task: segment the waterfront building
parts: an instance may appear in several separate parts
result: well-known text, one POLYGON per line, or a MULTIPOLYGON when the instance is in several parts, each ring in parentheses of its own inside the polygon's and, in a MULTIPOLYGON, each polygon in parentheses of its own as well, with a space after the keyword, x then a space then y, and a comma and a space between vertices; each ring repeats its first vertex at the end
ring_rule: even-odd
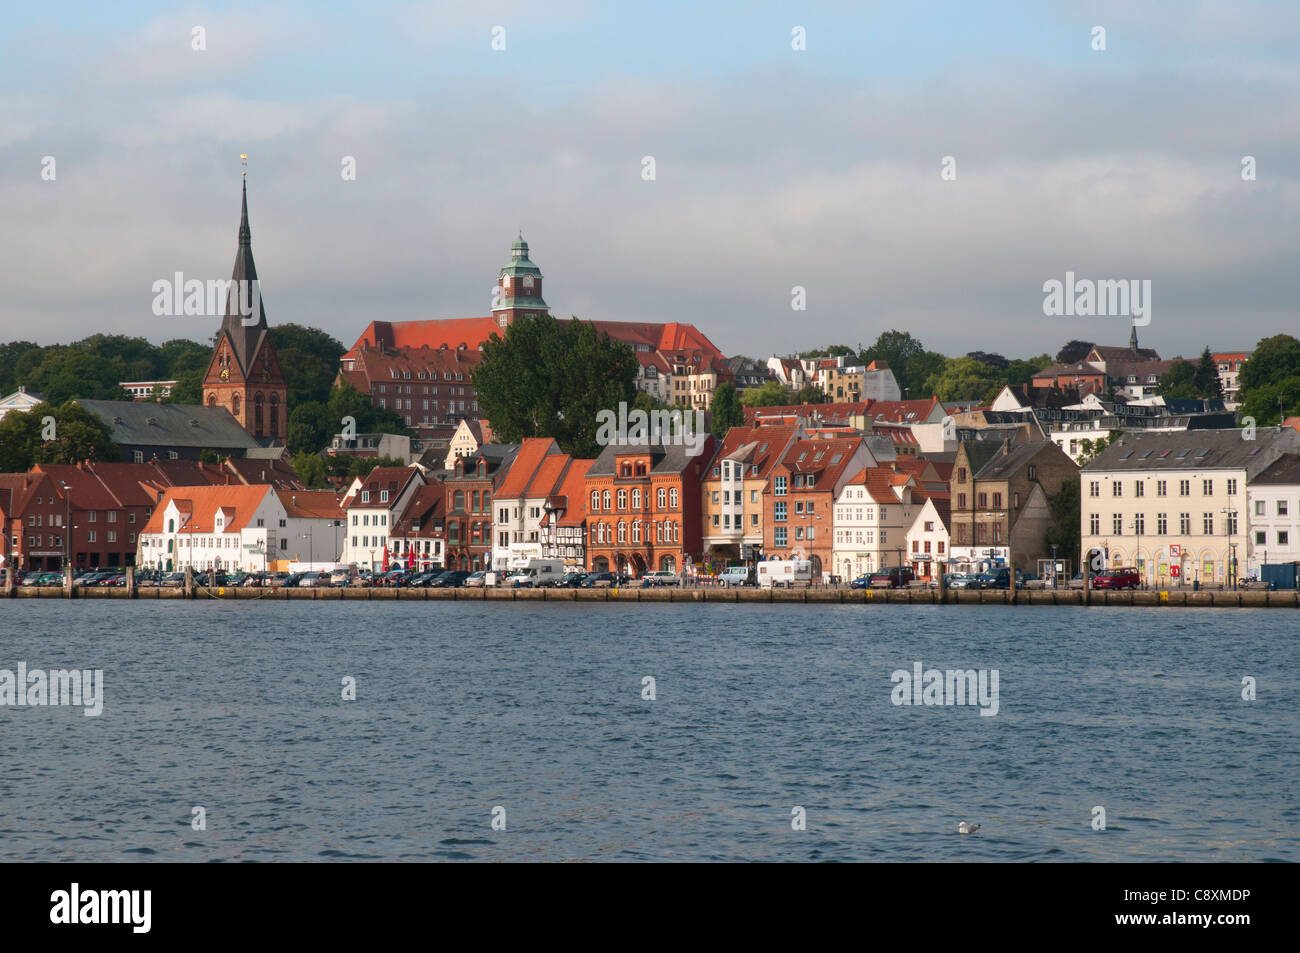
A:
MULTIPOLYGON (((1249 440, 1241 430, 1211 430, 1174 433, 1125 433, 1081 471, 1081 531, 1083 555, 1098 554, 1105 567, 1136 566, 1146 585, 1159 587, 1193 583, 1221 585, 1243 577, 1251 547, 1248 496, 1251 483, 1285 454, 1300 452, 1300 434, 1292 428, 1259 428, 1249 440)), ((1266 503, 1277 500, 1271 490, 1261 489, 1257 498, 1266 503)))
POLYGON ((391 552, 388 548, 390 538, 401 514, 405 512, 413 496, 429 482, 418 466, 401 467, 376 467, 367 476, 356 478, 342 502, 348 520, 340 561, 370 570, 382 569, 386 554, 391 558, 391 552))
POLYGON ((888 466, 873 466, 860 469, 847 479, 835 497, 833 519, 832 571, 846 581, 887 568, 908 565, 908 535, 921 504, 913 495, 922 495, 913 476, 888 466))
POLYGON ((751 563, 761 557, 764 543, 764 495, 773 467, 780 461, 793 441, 804 433, 797 424, 752 425, 729 428, 704 474, 700 486, 702 525, 702 544, 706 560, 720 568, 741 563, 751 563))

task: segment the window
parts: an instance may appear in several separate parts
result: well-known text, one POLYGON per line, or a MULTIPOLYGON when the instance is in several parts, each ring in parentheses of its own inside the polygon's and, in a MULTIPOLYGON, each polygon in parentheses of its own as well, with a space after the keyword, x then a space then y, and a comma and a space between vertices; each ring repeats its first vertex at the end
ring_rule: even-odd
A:
POLYGON ((1163 497, 1167 495, 1167 482, 1164 480, 1156 480, 1156 495, 1159 497, 1163 497))
POLYGON ((678 489, 674 487, 669 490, 669 507, 675 510, 678 506, 678 489))
POLYGON ((1236 511, 1232 510, 1227 513, 1227 530, 1230 535, 1236 535, 1238 530, 1237 529, 1238 524, 1236 511))
POLYGON ((370 502, 370 491, 364 489, 361 494, 361 502, 364 504, 370 502))
POLYGON ((1277 544, 1280 546, 1287 546, 1289 543, 1289 536, 1288 531, 1277 531, 1277 544))
POLYGON ((1002 509, 1002 495, 999 491, 992 494, 993 502, 993 510, 1002 509))
POLYGON ((1115 513, 1112 517, 1112 533, 1117 536, 1122 535, 1123 529, 1123 519, 1121 514, 1115 513))
POLYGON ((774 521, 779 522, 785 522, 787 518, 787 504, 783 501, 774 503, 774 521))
POLYGON ((1288 515, 1288 504, 1286 500, 1278 500, 1276 505, 1277 515, 1280 516, 1284 516, 1288 515))
POLYGON ((1261 546, 1266 544, 1266 531, 1256 531, 1254 535, 1255 539, 1255 544, 1261 546))
POLYGON ((1144 484, 1140 479, 1135 481, 1134 493, 1135 497, 1142 497, 1145 495, 1144 490, 1144 484))
POLYGON ((1090 481, 1089 490, 1089 495, 1092 497, 1098 497, 1100 485, 1099 481, 1090 481))
POLYGON ((1180 513, 1180 534, 1185 536, 1191 534, 1191 528, 1190 513, 1180 513))
POLYGON ((758 490, 754 489, 751 489, 750 494, 750 501, 753 505, 758 503, 758 490))
POLYGON ((1091 535, 1100 535, 1100 518, 1099 514, 1094 513, 1090 515, 1090 524, 1089 531, 1091 535))
POLYGON ((787 545, 787 531, 785 527, 776 527, 774 530, 774 545, 780 547, 787 545))
POLYGON ((627 491, 620 488, 617 492, 617 508, 620 510, 626 510, 627 506, 627 491))
POLYGON ((602 509, 607 511, 611 509, 612 495, 610 490, 607 489, 603 491, 602 500, 603 504, 602 509))
POLYGON ((1167 513, 1157 513, 1157 535, 1167 535, 1167 513))
POLYGON ((1134 528, 1136 535, 1141 536, 1145 531, 1145 521, 1144 514, 1139 513, 1134 516, 1134 528))
POLYGON ((639 511, 642 507, 642 492, 640 488, 636 488, 632 490, 631 500, 632 508, 639 511))
POLYGON ((1203 535, 1213 535, 1213 513, 1203 513, 1203 535))
POLYGON ((794 505, 794 510, 796 514, 802 514, 804 509, 802 501, 796 501, 794 505))
POLYGON ((1112 493, 1113 497, 1118 498, 1122 497, 1122 482, 1117 478, 1112 485, 1112 493))
POLYGON ((1213 479, 1205 479, 1202 481, 1203 485, 1203 496, 1209 496, 1213 495, 1213 479))
POLYGON ((389 501, 389 490, 380 490, 380 502, 385 503, 389 501))
POLYGON ((597 490, 591 490, 591 508, 593 512, 600 509, 600 492, 597 490))
POLYGON ((1226 480, 1227 486, 1227 495, 1231 496, 1237 494, 1237 480, 1234 478, 1230 478, 1226 480))
POLYGON ((988 505, 988 494, 983 492, 977 494, 977 506, 982 509, 986 509, 988 505))

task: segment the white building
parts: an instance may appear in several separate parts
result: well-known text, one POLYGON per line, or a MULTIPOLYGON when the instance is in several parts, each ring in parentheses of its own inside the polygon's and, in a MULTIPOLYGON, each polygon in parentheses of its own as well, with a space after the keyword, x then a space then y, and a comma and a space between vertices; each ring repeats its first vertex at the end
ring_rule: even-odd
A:
POLYGON ((833 510, 832 572, 847 580, 908 562, 908 533, 921 507, 912 501, 912 491, 917 485, 913 476, 885 467, 867 467, 851 476, 836 498, 833 510))
POLYGON ((930 496, 916 512, 911 527, 907 530, 906 541, 909 562, 917 579, 934 579, 937 564, 945 564, 950 555, 950 507, 947 500, 937 501, 930 496))
POLYGON ((365 569, 378 570, 382 567, 388 546, 391 531, 401 514, 405 512, 412 498, 427 482, 419 466, 403 467, 377 467, 366 477, 356 479, 344 502, 344 508, 347 514, 347 527, 341 561, 365 569))
POLYGON ((169 487, 137 540, 136 565, 169 571, 193 570, 268 571, 284 568, 290 562, 336 563, 343 540, 343 513, 332 491, 279 490, 265 485, 169 487))
MULTIPOLYGON (((1250 440, 1239 430, 1210 430, 1160 434, 1126 433, 1081 471, 1081 540, 1083 557, 1099 552, 1106 567, 1136 567, 1148 586, 1188 584, 1221 585, 1231 580, 1235 554, 1237 578, 1245 578, 1252 545, 1248 521, 1248 492, 1255 479, 1286 453, 1300 453, 1300 434, 1292 428, 1260 428, 1250 440)), ((1266 511, 1271 496, 1261 495, 1266 511)))
POLYGON ((1300 562, 1300 456, 1289 453, 1276 460, 1247 484, 1248 513, 1247 518, 1249 546, 1246 569, 1249 575, 1257 576, 1261 565, 1300 562))

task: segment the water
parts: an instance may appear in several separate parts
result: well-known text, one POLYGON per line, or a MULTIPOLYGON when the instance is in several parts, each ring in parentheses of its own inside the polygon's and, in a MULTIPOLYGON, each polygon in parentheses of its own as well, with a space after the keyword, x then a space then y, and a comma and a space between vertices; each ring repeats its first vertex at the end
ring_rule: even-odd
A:
POLYGON ((1300 616, 1283 610, 626 604, 122 602, 21 600, 0 604, 0 668, 103 668, 106 702, 99 718, 68 708, 0 708, 0 860, 803 860, 1220 861, 1299 860, 1297 650, 1300 616), (1000 712, 983 718, 974 707, 894 707, 889 673, 920 660, 927 666, 998 669, 1000 712), (1241 678, 1257 678, 1258 701, 1241 700, 1241 678), (807 831, 790 828, 794 806, 807 809, 807 831), (1095 804, 1106 809, 1106 831, 1089 827, 1095 804), (357 679, 356 701, 340 698, 345 675, 357 679), (193 806, 205 808, 207 830, 191 829, 193 806), (656 700, 641 699, 646 675, 656 678, 656 700), (983 825, 974 836, 955 833, 961 819, 983 825), (505 831, 490 827, 495 806, 505 808, 505 831))

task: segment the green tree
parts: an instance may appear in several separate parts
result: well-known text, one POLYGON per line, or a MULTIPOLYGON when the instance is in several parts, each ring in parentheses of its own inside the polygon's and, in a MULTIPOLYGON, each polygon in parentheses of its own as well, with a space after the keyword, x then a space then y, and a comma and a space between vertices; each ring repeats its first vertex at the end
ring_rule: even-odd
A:
POLYGON ((757 388, 750 388, 742 391, 740 397, 742 405, 751 407, 766 406, 783 406, 795 403, 793 396, 789 390, 778 381, 770 380, 757 388))
POLYGON ((1175 358, 1168 372, 1160 377, 1158 384, 1157 393, 1167 398, 1194 398, 1200 396, 1196 380, 1196 368, 1189 362, 1181 358, 1175 358))
POLYGON ((1259 341, 1250 357, 1241 368, 1238 377, 1242 416, 1252 416, 1260 426, 1279 423, 1279 399, 1281 403, 1281 416, 1300 415, 1300 341, 1288 334, 1278 334, 1259 341))
POLYGON ((118 461, 121 457, 120 449, 112 442, 110 426, 78 404, 69 402, 57 407, 45 401, 26 413, 10 412, 0 422, 0 472, 26 472, 34 463, 55 463, 72 464, 83 460, 118 461), (46 417, 53 417, 53 437, 47 440, 46 417))
POLYGON ((1219 399, 1223 397, 1221 382, 1218 375, 1217 365, 1207 345, 1196 365, 1194 379, 1198 397, 1219 399))
POLYGON ((316 453, 299 453, 293 455, 291 463, 294 470, 300 481, 309 488, 324 488, 329 485, 325 463, 320 454, 316 453))
POLYGON ((724 436, 731 427, 742 425, 744 418, 744 410, 733 384, 725 380, 715 388, 711 407, 712 415, 712 432, 720 441, 724 436))
POLYGON ((1081 467, 1092 461, 1106 449, 1115 443, 1123 431, 1114 431, 1109 434, 1095 439, 1085 438, 1081 440, 1080 445, 1081 451, 1076 463, 1081 467))
POLYGON ((41 347, 33 342, 19 341, 0 344, 0 396, 6 396, 16 390, 19 385, 26 383, 16 375, 19 360, 26 354, 32 351, 40 352, 41 347))
POLYGON ((40 361, 25 379, 30 389, 37 391, 49 402, 59 405, 76 398, 91 399, 129 400, 131 396, 118 385, 125 378, 125 366, 108 358, 73 347, 60 347, 45 349, 40 361))
POLYGON ((511 443, 530 437, 554 437, 564 451, 580 457, 593 457, 602 450, 597 440, 600 410, 615 410, 621 402, 631 404, 636 396, 635 379, 638 366, 632 347, 597 333, 594 325, 574 319, 562 324, 548 314, 515 321, 505 329, 504 337, 494 333, 483 346, 482 358, 471 374, 479 403, 498 439, 511 443))
POLYGON ((1081 542, 1081 532, 1080 479, 1075 478, 1064 481, 1058 493, 1049 498, 1049 522, 1044 539, 1049 550, 1055 545, 1058 558, 1069 560, 1070 567, 1078 567, 1081 542))
POLYGON ((1071 340, 1064 345, 1055 357, 1055 361, 1062 364, 1073 364, 1081 361, 1092 349, 1095 345, 1094 343, 1080 340, 1071 340))
POLYGON ((942 373, 931 378, 925 389, 943 401, 991 401, 1004 384, 996 370, 970 357, 950 358, 942 373))
POLYGON ((860 354, 860 363, 865 366, 874 361, 884 361, 892 371, 902 393, 921 384, 910 376, 909 362, 925 352, 923 345, 909 333, 896 330, 883 331, 878 337, 875 343, 860 354))
POLYGON ((948 358, 937 351, 925 351, 908 359, 904 378, 910 382, 906 391, 900 383, 900 395, 906 399, 926 399, 935 395, 935 391, 929 387, 930 380, 942 374, 947 365, 948 358))
POLYGON ((794 393, 791 403, 796 404, 811 404, 828 403, 832 398, 821 389, 812 383, 806 384, 794 393))
POLYGON ((346 350, 340 342, 325 332, 318 329, 291 323, 271 326, 270 337, 288 385, 287 399, 290 406, 313 401, 322 402, 327 401, 339 368, 339 360, 346 350))
POLYGON ((291 411, 288 427, 287 442, 291 454, 314 454, 325 447, 334 433, 339 432, 325 404, 317 401, 310 401, 297 406, 291 411))

